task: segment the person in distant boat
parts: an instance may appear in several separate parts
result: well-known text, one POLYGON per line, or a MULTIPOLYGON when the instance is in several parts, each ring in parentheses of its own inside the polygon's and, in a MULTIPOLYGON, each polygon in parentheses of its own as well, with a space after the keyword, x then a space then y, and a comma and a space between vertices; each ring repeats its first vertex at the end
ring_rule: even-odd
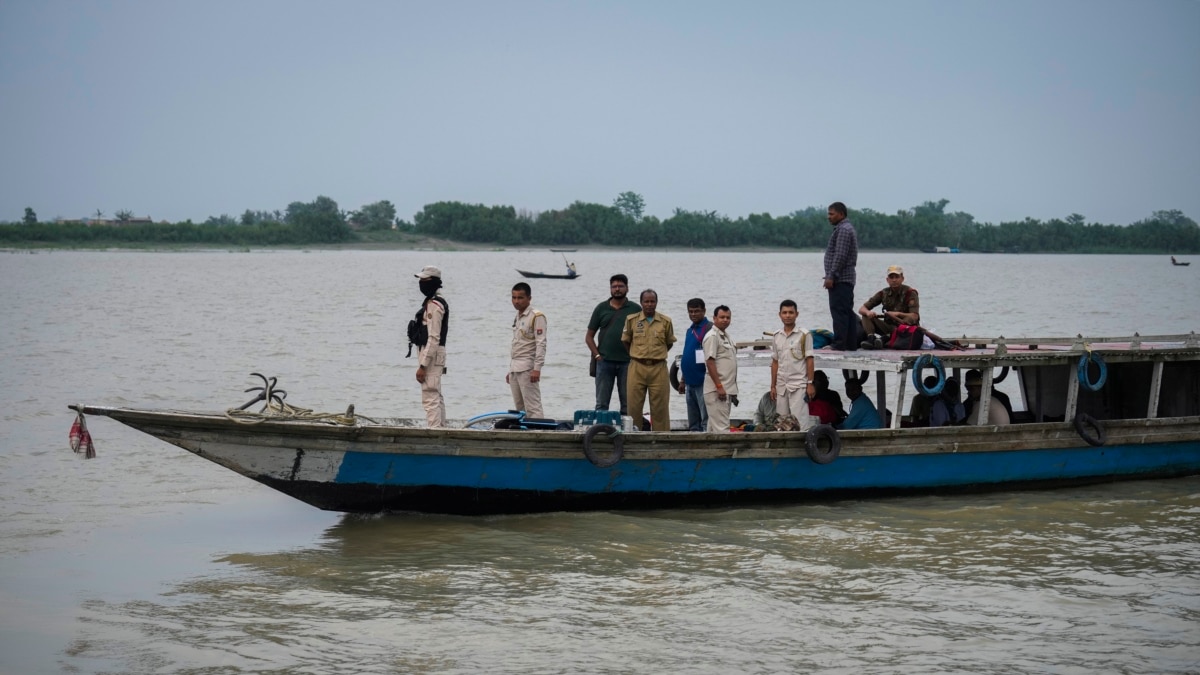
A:
POLYGON ((543 411, 540 389, 541 372, 544 366, 547 348, 547 320, 543 313, 531 307, 531 288, 528 283, 520 282, 513 286, 511 293, 511 302, 517 314, 514 320, 509 370, 505 380, 510 386, 515 409, 525 411, 528 418, 543 418, 543 411))
POLYGON ((577 272, 574 262, 567 262, 567 278, 573 278, 577 276, 577 272))
POLYGON ((837 427, 844 430, 865 429, 876 429, 881 428, 881 420, 874 403, 863 392, 862 385, 855 377, 846 381, 845 389, 847 397, 851 402, 851 408, 848 415, 837 427))
POLYGON ((1171 256, 1171 263, 1177 265, 1178 263, 1175 257, 1173 256, 1171 256))
POLYGON ((621 338, 628 351, 630 361, 627 382, 628 389, 627 400, 629 405, 628 412, 637 428, 645 428, 642 415, 645 402, 648 397, 653 431, 670 431, 669 409, 670 386, 667 362, 668 352, 676 341, 671 318, 657 311, 658 295, 653 289, 645 289, 640 295, 641 311, 626 317, 621 338))
POLYGON ((808 402, 809 397, 817 393, 813 384, 814 368, 812 338, 808 331, 797 327, 798 309, 794 300, 786 299, 780 303, 779 316, 784 326, 772 335, 771 392, 776 405, 776 412, 780 418, 787 416, 793 417, 799 425, 799 430, 804 431, 812 426, 808 402))
POLYGON ((824 254, 824 288, 828 290, 834 340, 829 349, 854 352, 859 347, 858 330, 859 323, 855 320, 853 305, 858 245, 856 231, 848 219, 846 206, 841 202, 835 202, 828 207, 827 216, 830 224, 834 228, 824 254))
POLYGON ((630 315, 639 312, 638 304, 627 301, 628 280, 625 274, 615 274, 610 279, 610 298, 598 304, 594 309, 589 322, 585 340, 596 366, 595 371, 596 410, 609 410, 614 384, 617 388, 621 415, 627 415, 627 379, 629 364, 629 353, 621 338, 625 320, 630 315))
POLYGON ((707 374, 703 387, 705 404, 707 412, 707 431, 711 433, 730 433, 731 406, 736 400, 738 392, 737 375, 736 347, 726 332, 731 322, 731 309, 724 305, 720 305, 714 310, 713 319, 714 328, 704 336, 702 344, 707 374))
POLYGON ((416 372, 416 379, 421 385, 422 404, 426 414, 427 424, 429 428, 440 428, 445 426, 446 417, 444 400, 441 389, 441 379, 445 370, 446 352, 445 348, 448 330, 449 315, 448 302, 438 293, 443 284, 441 270, 434 266, 426 266, 415 276, 419 281, 419 288, 424 297, 421 310, 417 313, 426 334, 424 343, 419 345, 419 366, 416 372))
POLYGON ((702 431, 706 429, 708 417, 705 398, 707 368, 704 353, 702 349, 702 341, 715 325, 706 316, 706 306, 702 298, 693 298, 687 301, 687 311, 691 324, 686 332, 680 365, 680 382, 678 392, 684 394, 688 413, 688 431, 702 431))
MULTIPOLYGON (((965 385, 967 392, 967 402, 964 406, 968 409, 965 423, 969 425, 979 425, 982 406, 978 405, 981 399, 982 387, 982 375, 980 370, 968 370, 965 376, 965 385)), ((1011 423, 1011 416, 993 387, 988 407, 986 425, 1007 425, 1011 423)))
POLYGON ((886 276, 888 286, 872 295, 858 310, 866 339, 861 343, 861 347, 869 349, 881 349, 897 325, 919 325, 920 319, 918 290, 904 284, 904 272, 902 266, 894 265, 888 268, 886 276), (882 304, 882 312, 878 313, 872 309, 882 304))

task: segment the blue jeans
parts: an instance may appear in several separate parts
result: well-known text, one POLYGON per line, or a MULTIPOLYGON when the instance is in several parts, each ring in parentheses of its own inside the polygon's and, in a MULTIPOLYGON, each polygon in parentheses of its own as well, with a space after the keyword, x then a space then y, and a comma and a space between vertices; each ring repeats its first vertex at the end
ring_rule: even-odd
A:
POLYGON ((703 390, 703 385, 689 385, 685 384, 685 398, 687 406, 689 431, 706 431, 708 418, 707 409, 704 399, 703 390))
POLYGON ((614 382, 617 386, 620 405, 620 414, 627 415, 627 377, 629 362, 613 361, 602 359, 597 364, 595 381, 596 391, 596 410, 609 410, 614 382))
POLYGON ((838 281, 829 292, 829 304, 832 321, 832 330, 834 334, 833 348, 849 351, 853 351, 859 349, 859 327, 860 323, 856 316, 853 305, 854 293, 854 285, 838 281))

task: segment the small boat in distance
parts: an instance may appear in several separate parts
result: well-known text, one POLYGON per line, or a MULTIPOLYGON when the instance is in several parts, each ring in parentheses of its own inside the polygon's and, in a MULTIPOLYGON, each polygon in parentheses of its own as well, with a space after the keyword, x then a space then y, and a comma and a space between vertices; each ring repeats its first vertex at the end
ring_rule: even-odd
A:
POLYGON ((553 274, 527 271, 518 269, 517 271, 524 277, 529 278, 556 279, 567 279, 569 280, 578 278, 582 275, 576 274, 553 274))
POLYGON ((562 279, 574 279, 579 277, 574 263, 567 260, 563 254, 563 259, 566 266, 566 274, 552 274, 536 272, 532 272, 518 269, 517 271, 523 276, 527 278, 562 279))
POLYGON ((551 252, 557 252, 562 253, 571 252, 575 252, 578 250, 576 249, 550 249, 551 252))
POLYGON ((1181 262, 1177 261, 1175 257, 1171 256, 1172 265, 1177 266, 1188 266, 1191 264, 1190 261, 1185 262, 1181 262))

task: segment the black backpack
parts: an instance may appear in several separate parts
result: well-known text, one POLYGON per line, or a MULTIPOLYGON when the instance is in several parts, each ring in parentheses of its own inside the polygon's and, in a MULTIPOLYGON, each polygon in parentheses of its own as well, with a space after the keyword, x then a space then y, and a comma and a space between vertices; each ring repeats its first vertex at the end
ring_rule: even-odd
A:
POLYGON ((440 333, 440 345, 445 346, 448 332, 449 314, 448 302, 439 296, 427 299, 416 313, 414 318, 408 323, 407 334, 409 344, 406 358, 411 357, 411 352, 414 345, 420 348, 425 346, 428 341, 428 330, 423 321, 423 316, 427 302, 434 300, 440 302, 445 310, 440 333))

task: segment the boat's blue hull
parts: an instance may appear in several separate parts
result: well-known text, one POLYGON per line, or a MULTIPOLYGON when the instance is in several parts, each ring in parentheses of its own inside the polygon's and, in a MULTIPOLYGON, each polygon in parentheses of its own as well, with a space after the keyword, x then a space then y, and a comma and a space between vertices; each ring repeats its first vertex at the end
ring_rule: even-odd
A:
POLYGON ((805 457, 684 460, 625 460, 610 469, 600 469, 583 460, 498 458, 347 452, 333 482, 263 480, 269 485, 326 509, 352 511, 413 510, 458 513, 486 513, 676 505, 687 506, 922 492, 975 491, 1054 485, 1068 485, 1124 479, 1179 476, 1200 473, 1200 441, 1156 444, 989 452, 844 456, 829 465, 817 465, 805 457))

